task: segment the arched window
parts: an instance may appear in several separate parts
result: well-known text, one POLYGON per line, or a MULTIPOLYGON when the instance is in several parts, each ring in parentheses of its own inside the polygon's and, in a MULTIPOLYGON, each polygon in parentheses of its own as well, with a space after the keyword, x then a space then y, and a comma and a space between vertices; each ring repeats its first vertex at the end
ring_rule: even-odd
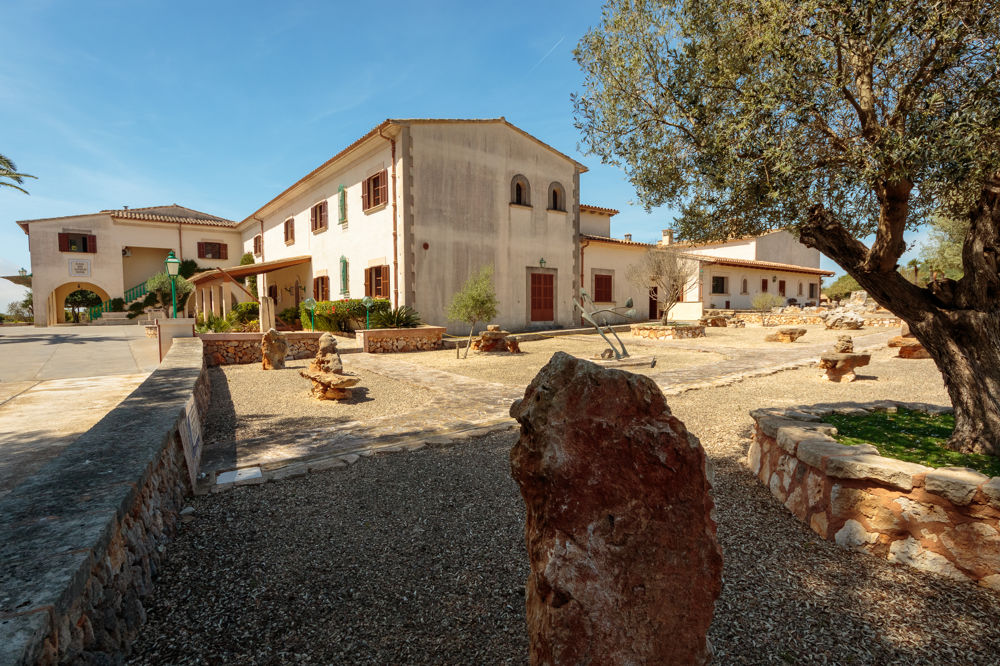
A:
POLYGON ((549 210, 565 211, 565 194, 562 185, 557 182, 552 182, 549 187, 549 193, 548 198, 549 210))
POLYGON ((742 279, 741 292, 743 294, 747 294, 748 292, 748 280, 745 278, 742 279))
POLYGON ((511 203, 521 205, 530 206, 530 186, 525 176, 519 174, 514 176, 511 182, 511 203))

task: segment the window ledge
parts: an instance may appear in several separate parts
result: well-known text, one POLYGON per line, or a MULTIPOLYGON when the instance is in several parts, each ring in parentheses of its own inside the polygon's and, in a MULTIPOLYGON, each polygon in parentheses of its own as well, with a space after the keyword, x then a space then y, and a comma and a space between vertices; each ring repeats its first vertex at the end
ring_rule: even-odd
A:
POLYGON ((567 213, 567 211, 559 209, 547 208, 547 212, 554 213, 568 214, 567 213))
POLYGON ((313 234, 318 234, 326 231, 328 228, 327 226, 323 226, 316 229, 311 230, 313 234))
POLYGON ((367 214, 371 214, 379 211, 387 207, 388 202, 383 202, 381 203, 363 210, 363 213, 367 214))
POLYGON ((520 204, 513 202, 509 202, 509 206, 513 208, 528 209, 528 210, 533 209, 533 208, 534 207, 529 204, 520 204))
POLYGON ((288 239, 290 240, 285 240, 285 245, 288 246, 293 245, 295 241, 293 240, 295 239, 288 239))

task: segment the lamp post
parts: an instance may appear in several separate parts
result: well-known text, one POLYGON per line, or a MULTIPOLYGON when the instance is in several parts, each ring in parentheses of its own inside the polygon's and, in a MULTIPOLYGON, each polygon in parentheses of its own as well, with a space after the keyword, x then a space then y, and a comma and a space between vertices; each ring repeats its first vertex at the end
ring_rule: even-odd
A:
POLYGON ((173 309, 173 318, 177 318, 177 305, 175 281, 179 272, 180 260, 177 259, 172 249, 165 260, 166 270, 171 282, 171 290, 173 309))
POLYGON ((306 309, 310 311, 311 319, 311 330, 315 332, 315 326, 314 315, 317 302, 311 297, 304 300, 302 304, 306 309))
POLYGON ((373 304, 373 299, 369 296, 365 296, 362 300, 362 304, 366 309, 366 330, 370 329, 370 309, 373 304))

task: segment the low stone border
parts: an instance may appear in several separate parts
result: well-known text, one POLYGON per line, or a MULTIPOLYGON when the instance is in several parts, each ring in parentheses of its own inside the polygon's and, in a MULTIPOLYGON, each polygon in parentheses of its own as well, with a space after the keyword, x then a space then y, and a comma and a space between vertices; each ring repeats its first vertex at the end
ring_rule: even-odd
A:
POLYGON ((126 399, 54 459, 0 500, 0 664, 118 663, 146 619, 142 601, 153 593, 153 583, 165 546, 173 536, 185 496, 191 493, 192 484, 183 442, 201 442, 202 432, 197 413, 204 414, 209 402, 209 382, 203 361, 202 342, 196 338, 177 338, 160 366, 126 399))
POLYGON ((426 325, 413 328, 400 328, 366 329, 355 331, 362 350, 367 353, 385 353, 406 352, 426 350, 434 350, 443 348, 442 338, 447 328, 443 327, 426 325))
POLYGON ((658 324, 634 324, 630 326, 630 332, 634 337, 657 340, 669 340, 684 339, 706 337, 704 325, 696 325, 666 326, 658 324))
MULTIPOLYGON (((261 343, 263 333, 251 332, 249 333, 200 333, 196 335, 203 341, 206 366, 211 366, 262 362, 261 343)), ((281 332, 282 337, 288 342, 288 351, 285 358, 292 359, 314 358, 318 349, 318 341, 323 332, 301 331, 281 332)))
MULTIPOLYGON (((811 325, 821 325, 825 323, 824 319, 814 314, 782 313, 778 314, 767 314, 766 318, 769 325, 776 326, 811 325)), ((866 328, 879 328, 900 327, 903 321, 893 316, 878 316, 861 314, 866 328)), ((761 313, 757 312, 741 312, 736 312, 736 316, 748 324, 763 325, 761 313)))
POLYGON ((894 562, 1000 590, 1000 477, 991 478, 967 468, 932 468, 879 456, 872 445, 846 446, 834 441, 835 427, 821 422, 822 416, 904 408, 932 413, 951 412, 950 408, 924 404, 883 401, 861 405, 818 405, 788 409, 760 409, 749 412, 757 424, 747 458, 748 466, 788 510, 826 540, 894 562))

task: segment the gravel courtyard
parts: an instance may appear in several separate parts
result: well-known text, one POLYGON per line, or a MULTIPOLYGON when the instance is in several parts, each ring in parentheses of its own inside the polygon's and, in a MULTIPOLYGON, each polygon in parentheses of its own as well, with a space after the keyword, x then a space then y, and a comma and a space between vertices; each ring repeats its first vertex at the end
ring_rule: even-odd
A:
MULTIPOLYGON (((508 471, 508 454, 516 433, 483 437, 455 447, 375 456, 348 468, 191 499, 197 514, 172 543, 147 610, 148 620, 129 661, 139 664, 526 664, 523 588, 527 567, 523 541, 523 504, 508 471)), ((724 584, 710 633, 718 664, 808 663, 865 664, 996 664, 1000 659, 1000 594, 844 550, 824 541, 792 517, 743 466, 753 407, 891 398, 947 404, 941 380, 931 361, 904 361, 882 349, 854 384, 819 382, 815 367, 791 370, 722 387, 690 391, 667 399, 672 409, 701 440, 716 469, 715 499, 725 562, 724 584)))

